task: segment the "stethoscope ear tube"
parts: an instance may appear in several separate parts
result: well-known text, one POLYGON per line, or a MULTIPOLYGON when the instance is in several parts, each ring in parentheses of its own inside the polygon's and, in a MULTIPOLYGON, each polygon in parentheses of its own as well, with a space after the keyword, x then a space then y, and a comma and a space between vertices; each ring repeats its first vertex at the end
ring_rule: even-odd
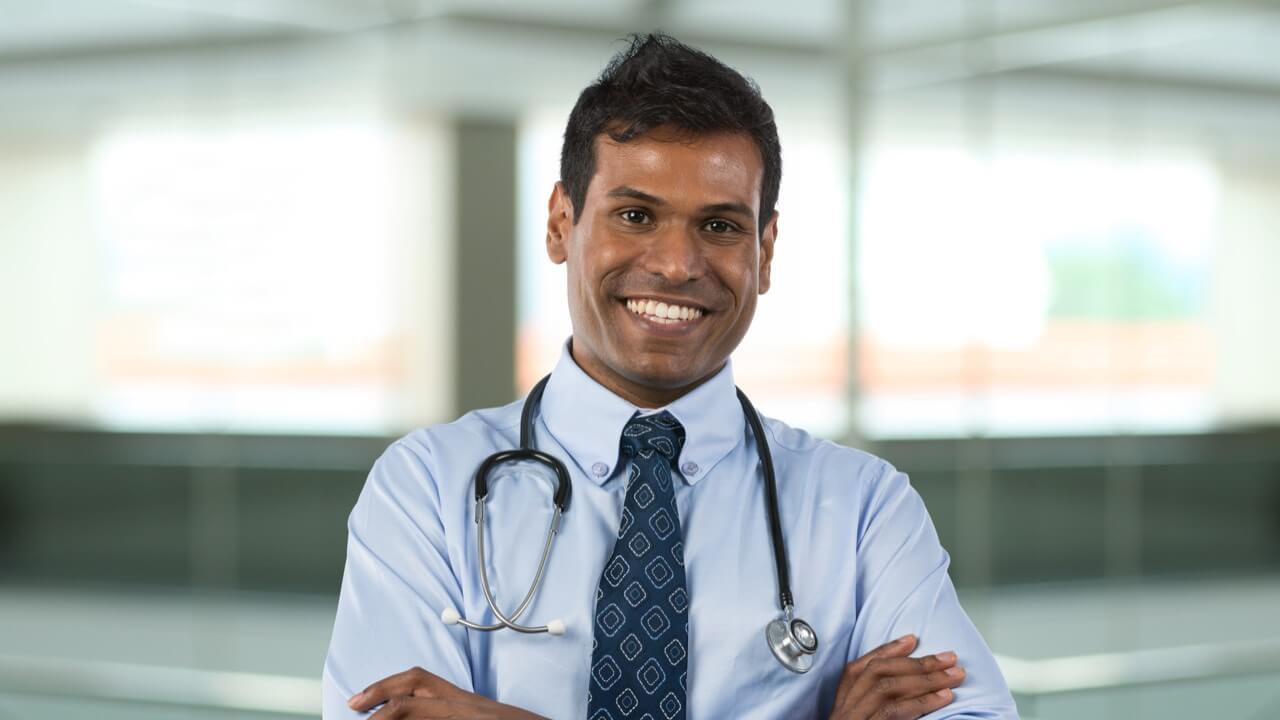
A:
POLYGON ((552 456, 533 448, 520 448, 497 452, 487 457, 477 470, 474 481, 476 502, 481 503, 487 499, 489 488, 489 475, 495 467, 504 463, 522 460, 534 461, 551 469, 556 474, 557 484, 552 503, 561 514, 567 511, 571 495, 571 481, 567 470, 561 462, 552 456))
POLYGON ((493 631, 505 628, 528 634, 545 633, 562 636, 566 630, 565 622, 555 618, 542 626, 521 626, 517 621, 529 606, 542 582, 553 542, 559 529, 562 515, 567 510, 571 495, 571 481, 566 467, 557 458, 532 448, 531 431, 532 411, 537 405, 550 376, 546 376, 532 389, 522 412, 520 448, 493 453, 481 463, 475 474, 475 515, 477 557, 482 591, 488 604, 498 623, 490 624, 476 623, 463 618, 455 608, 448 607, 441 612, 441 621, 448 625, 460 625, 474 630, 493 631), (485 510, 489 487, 489 474, 500 464, 520 460, 531 460, 549 468, 556 474, 557 484, 553 499, 554 509, 535 577, 528 591, 515 611, 508 617, 496 604, 488 578, 484 527, 485 510))
POLYGON ((500 464, 521 460, 531 460, 550 468, 557 476, 557 487, 552 501, 562 515, 567 510, 570 502, 572 486, 568 471, 564 464, 555 457, 535 449, 532 445, 532 413, 539 403, 544 390, 550 378, 549 374, 538 382, 531 390, 522 409, 520 432, 520 448, 496 452, 487 457, 477 469, 474 480, 475 498, 478 503, 483 501, 487 498, 489 487, 488 482, 491 471, 500 464))
POLYGON ((493 595, 487 573, 486 545, 484 539, 484 516, 485 500, 477 499, 475 509, 476 517, 477 558, 482 590, 490 609, 498 620, 498 624, 484 625, 463 619, 454 608, 446 608, 441 615, 441 620, 447 624, 461 624, 471 629, 489 631, 500 629, 504 627, 526 634, 548 633, 554 635, 562 635, 565 631, 565 624, 557 618, 542 626, 527 626, 519 624, 517 620, 529 606, 542 582, 552 544, 560 524, 561 512, 558 507, 554 510, 535 577, 528 591, 514 613, 509 617, 499 608, 493 595))

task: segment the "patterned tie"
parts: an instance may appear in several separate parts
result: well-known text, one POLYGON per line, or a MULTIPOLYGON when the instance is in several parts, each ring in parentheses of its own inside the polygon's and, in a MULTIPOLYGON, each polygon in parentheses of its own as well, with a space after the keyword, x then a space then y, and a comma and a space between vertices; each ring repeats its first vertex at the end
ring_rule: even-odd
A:
POLYGON ((621 441, 623 457, 630 459, 628 483, 618 538, 603 571, 596 594, 594 637, 588 704, 588 720, 672 720, 685 717, 688 624, 688 604, 681 529, 674 498, 671 467, 685 440, 684 428, 666 411, 657 414, 632 418, 624 428, 621 441))

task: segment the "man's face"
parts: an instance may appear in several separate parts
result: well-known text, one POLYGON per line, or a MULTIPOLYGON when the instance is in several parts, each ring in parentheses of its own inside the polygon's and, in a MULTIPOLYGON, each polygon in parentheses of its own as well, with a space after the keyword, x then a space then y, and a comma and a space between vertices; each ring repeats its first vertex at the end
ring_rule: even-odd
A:
POLYGON ((757 296, 767 291, 776 227, 776 212, 761 233, 757 226, 763 170, 760 154, 750 136, 740 133, 690 135, 660 128, 621 144, 602 134, 596 138, 596 172, 590 181, 578 224, 573 223, 574 209, 564 188, 558 183, 549 203, 548 254, 555 263, 567 262, 569 306, 573 329, 572 349, 575 360, 593 378, 636 405, 655 407, 670 402, 718 371, 745 334, 754 314, 757 296))

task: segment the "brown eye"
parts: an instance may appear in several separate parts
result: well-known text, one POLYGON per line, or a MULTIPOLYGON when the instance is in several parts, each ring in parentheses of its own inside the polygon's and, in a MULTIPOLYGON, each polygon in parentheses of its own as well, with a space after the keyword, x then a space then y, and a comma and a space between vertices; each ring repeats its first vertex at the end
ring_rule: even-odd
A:
POLYGON ((717 219, 707 222, 704 227, 709 231, 713 233, 720 234, 731 232, 736 228, 732 224, 726 221, 717 219))
POLYGON ((620 215, 625 222, 636 224, 643 224, 649 221, 649 215, 644 211, 636 209, 628 209, 621 212, 620 215))

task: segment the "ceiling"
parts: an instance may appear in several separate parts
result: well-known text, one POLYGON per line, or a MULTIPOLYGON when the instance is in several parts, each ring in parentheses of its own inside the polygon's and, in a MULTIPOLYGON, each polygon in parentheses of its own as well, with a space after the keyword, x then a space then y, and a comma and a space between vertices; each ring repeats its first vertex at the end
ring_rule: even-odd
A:
MULTIPOLYGON (((42 68, 75 64, 78 76, 92 77, 104 62, 154 64, 176 54, 235 48, 238 56, 267 58, 274 45, 325 46, 314 62, 334 62, 333 47, 375 43, 385 65, 388 47, 414 73, 437 73, 432 83, 457 102, 552 84, 578 88, 627 31, 658 27, 751 67, 751 58, 766 58, 775 85, 839 83, 841 67, 863 67, 876 90, 894 90, 989 74, 1035 73, 1088 78, 1117 78, 1178 87, 1225 89, 1280 98, 1280 0, 1178 2, 1171 0, 659 0, 60 0, 56 2, 0 1, 0 101, 17 87, 29 95, 42 68), (518 90, 512 90, 512 67, 522 71, 518 90), (573 59, 556 64, 546 58, 557 53, 573 59)), ((408 71, 396 69, 389 76, 398 80, 408 71)))

